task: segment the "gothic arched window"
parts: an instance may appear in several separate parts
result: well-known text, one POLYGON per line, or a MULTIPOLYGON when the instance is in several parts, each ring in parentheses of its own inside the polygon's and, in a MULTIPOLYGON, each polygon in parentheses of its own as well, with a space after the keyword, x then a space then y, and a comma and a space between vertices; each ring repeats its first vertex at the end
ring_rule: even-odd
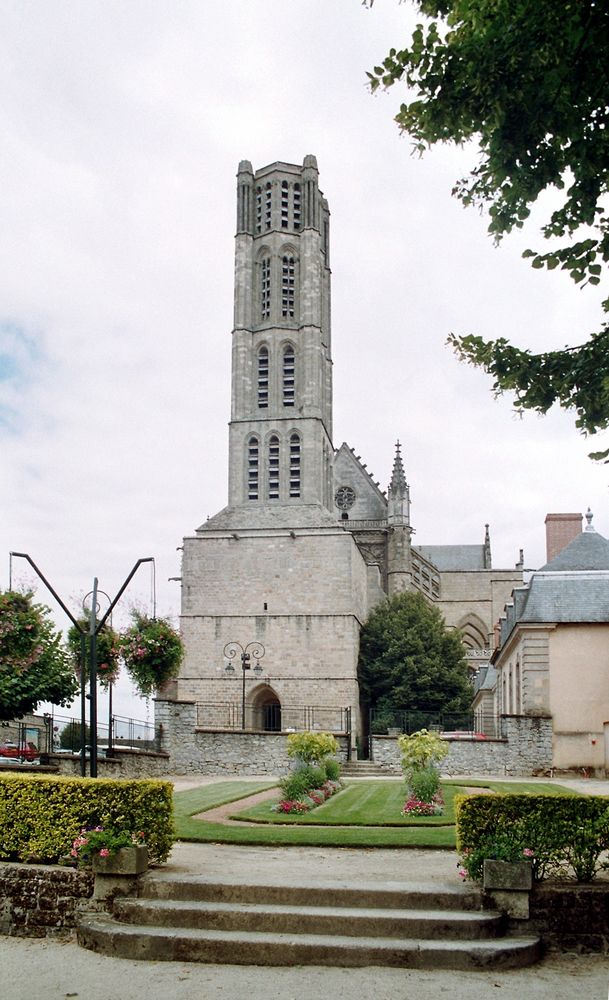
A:
POLYGON ((285 179, 281 185, 281 224, 282 228, 287 229, 289 224, 289 187, 288 183, 285 179))
POLYGON ((293 433, 290 437, 290 467, 289 494, 290 498, 296 498, 300 497, 301 491, 301 444, 300 437, 297 433, 293 433))
POLYGON ((266 182, 265 195, 265 227, 267 230, 271 228, 272 194, 272 186, 270 181, 266 182))
POLYGON ((260 300, 261 320, 269 319, 271 314, 271 261, 270 257, 264 257, 259 261, 260 279, 260 300))
POLYGON ((248 458, 248 500, 258 500, 259 496, 259 442, 256 436, 249 437, 247 450, 248 458))
POLYGON ((283 318, 294 318, 295 314, 295 258, 291 255, 284 255, 282 258, 282 271, 281 292, 282 314, 283 318))
POLYGON ((258 350, 257 361, 257 394, 258 408, 268 408, 269 394, 269 352, 267 346, 263 346, 258 350))
POLYGON ((299 183, 295 183, 293 189, 293 224, 295 230, 300 230, 301 226, 301 187, 299 183))
POLYGON ((295 400, 295 353, 292 345, 288 345, 284 348, 283 355, 283 370, 282 374, 283 382, 283 405, 293 407, 295 400))
POLYGON ((256 232, 257 234, 261 233, 262 227, 262 190, 261 186, 257 186, 256 191, 256 232))
POLYGON ((269 438, 268 447, 268 500, 279 499, 280 479, 280 443, 277 435, 273 435, 269 438))

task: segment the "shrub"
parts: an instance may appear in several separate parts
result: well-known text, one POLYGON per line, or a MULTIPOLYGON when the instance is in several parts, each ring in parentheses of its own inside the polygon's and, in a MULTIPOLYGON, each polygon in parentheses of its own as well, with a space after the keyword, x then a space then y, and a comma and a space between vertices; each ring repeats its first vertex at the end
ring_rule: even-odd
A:
POLYGON ((480 878, 484 857, 499 857, 504 860, 514 860, 501 854, 510 849, 521 858, 525 852, 532 852, 533 875, 537 880, 552 875, 570 876, 580 881, 589 881, 608 864, 602 860, 603 853, 609 849, 609 797, 522 795, 501 795, 456 796, 456 817, 457 849, 462 857, 463 866, 473 878, 480 878))
POLYGON ((55 863, 69 854, 73 844, 83 828, 103 827, 117 831, 143 831, 151 862, 158 863, 165 861, 169 855, 174 838, 171 783, 157 780, 122 780, 53 777, 44 775, 1 775, 0 780, 0 859, 21 861, 32 860, 44 863, 55 863))
POLYGON ((331 781, 339 781, 340 777, 341 769, 339 762, 334 758, 327 758, 323 763, 327 779, 331 781))
POLYGON ((440 776, 436 767, 427 767, 426 768, 413 770, 409 775, 408 786, 413 797, 429 804, 434 798, 438 792, 440 784, 440 776))
POLYGON ((338 745, 334 736, 328 733, 305 731, 296 733, 290 733, 287 738, 287 752, 289 757, 299 759, 306 764, 312 764, 321 762, 326 758, 336 753, 338 745))
POLYGON ((435 734, 423 729, 415 733, 398 737, 397 743, 401 751, 401 767, 408 781, 410 773, 416 770, 424 770, 442 761, 449 753, 448 743, 435 734))
POLYGON ((310 773, 312 769, 305 767, 291 773, 281 780, 280 787, 285 798, 290 800, 298 798, 305 795, 311 788, 315 787, 316 783, 312 778, 310 773))

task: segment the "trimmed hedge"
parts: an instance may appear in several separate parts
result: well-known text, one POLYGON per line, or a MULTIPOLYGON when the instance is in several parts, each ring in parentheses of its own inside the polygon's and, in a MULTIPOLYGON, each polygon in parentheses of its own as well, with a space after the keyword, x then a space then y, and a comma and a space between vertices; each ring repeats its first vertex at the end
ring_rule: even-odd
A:
POLYGON ((513 860, 524 851, 532 851, 533 875, 537 880, 553 875, 574 877, 579 881, 590 881, 606 864, 600 856, 609 849, 609 796, 553 796, 529 794, 484 794, 455 797, 457 848, 471 877, 480 879, 483 859, 495 857, 506 860, 513 860), (506 844, 512 857, 505 857, 506 844))
POLYGON ((59 777, 40 775, 0 775, 0 860, 56 863, 68 854, 81 829, 99 825, 117 831, 144 831, 150 859, 154 864, 166 861, 175 837, 173 818, 172 787, 171 782, 152 780, 124 780, 59 777))

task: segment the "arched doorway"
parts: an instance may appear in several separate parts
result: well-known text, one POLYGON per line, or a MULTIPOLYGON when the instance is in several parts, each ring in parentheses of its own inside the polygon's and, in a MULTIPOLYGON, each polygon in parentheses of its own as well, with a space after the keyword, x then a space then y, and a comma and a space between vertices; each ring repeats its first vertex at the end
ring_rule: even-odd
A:
POLYGON ((279 698, 272 688, 266 686, 254 694, 251 705, 252 719, 253 728, 270 732, 280 732, 282 727, 281 718, 281 704, 279 698))

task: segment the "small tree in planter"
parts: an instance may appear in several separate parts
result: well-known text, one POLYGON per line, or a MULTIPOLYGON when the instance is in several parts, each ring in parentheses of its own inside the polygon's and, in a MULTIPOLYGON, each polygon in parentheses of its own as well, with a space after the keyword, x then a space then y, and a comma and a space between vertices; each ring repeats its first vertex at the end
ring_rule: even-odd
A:
MULTIPOLYGON (((120 637, 108 624, 104 624, 96 638, 97 675, 102 687, 107 688, 118 679, 120 668, 120 637)), ((82 644, 81 641, 81 634, 76 627, 72 626, 68 633, 68 646, 72 655, 75 673, 80 681, 82 644)), ((89 673, 91 638, 89 632, 89 622, 88 618, 83 618, 78 622, 85 632, 85 678, 88 679, 89 673)))
POLYGON ((120 641, 121 654, 129 676, 142 696, 148 697, 170 680, 177 677, 184 654, 182 639, 166 618, 151 618, 137 611, 132 611, 133 625, 122 634, 120 641))
POLYGON ((443 802, 440 790, 440 777, 438 765, 447 755, 449 751, 447 743, 435 734, 423 729, 413 734, 400 736, 397 741, 401 752, 401 764, 408 790, 408 796, 402 811, 404 815, 440 815, 443 811, 443 802))

